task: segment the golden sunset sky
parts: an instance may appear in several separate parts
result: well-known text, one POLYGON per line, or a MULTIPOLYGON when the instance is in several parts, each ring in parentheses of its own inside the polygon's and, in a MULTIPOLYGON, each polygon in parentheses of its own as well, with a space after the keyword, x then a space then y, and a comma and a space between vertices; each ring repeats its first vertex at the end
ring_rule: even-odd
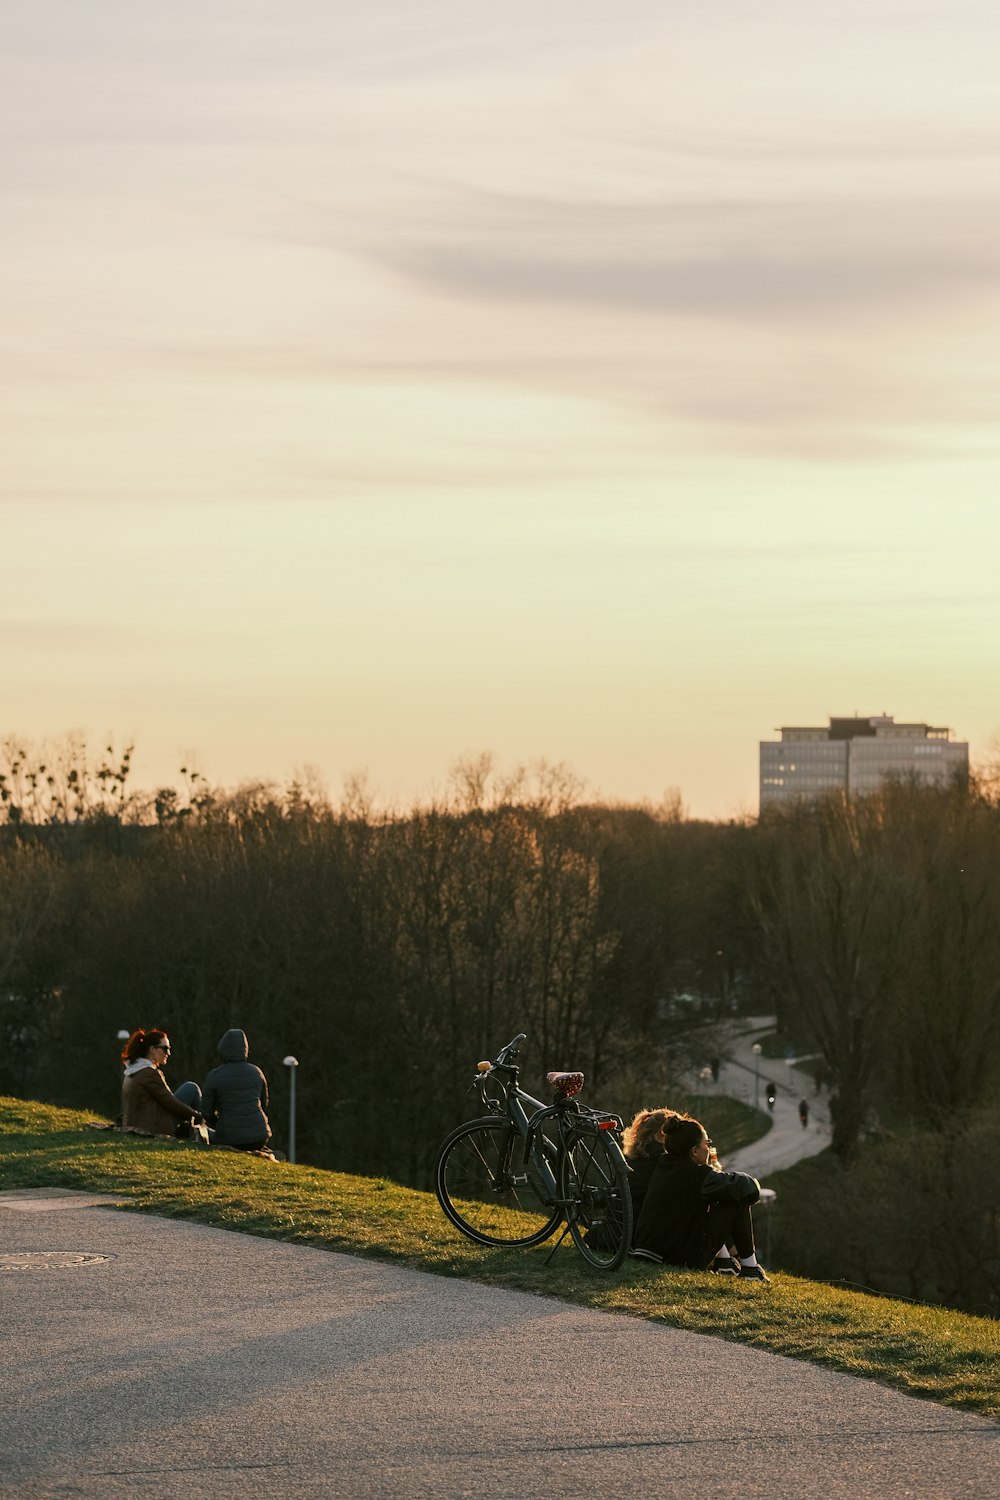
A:
POLYGON ((192 760, 217 784, 318 768, 333 795, 359 770, 384 797, 404 803, 431 792, 459 756, 491 750, 501 764, 561 760, 605 798, 654 801, 676 786, 693 815, 724 818, 756 809, 757 743, 776 727, 860 711, 949 725, 982 758, 1000 727, 1000 433, 1000 11, 994 2, 668 0, 424 0, 7 0, 0 88, 3 200, 0 731, 39 741, 73 730, 137 742, 135 781, 151 788, 192 760))

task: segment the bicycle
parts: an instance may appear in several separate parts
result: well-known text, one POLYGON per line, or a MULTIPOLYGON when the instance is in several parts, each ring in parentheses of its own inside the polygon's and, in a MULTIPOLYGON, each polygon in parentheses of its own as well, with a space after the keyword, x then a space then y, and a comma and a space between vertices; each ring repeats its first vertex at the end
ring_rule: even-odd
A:
POLYGON ((624 1124, 617 1114, 585 1108, 577 1098, 585 1080, 581 1072, 551 1072, 546 1076, 556 1098, 548 1107, 518 1086, 517 1052, 526 1035, 521 1033, 504 1046, 492 1062, 480 1062, 470 1092, 477 1091, 488 1114, 458 1126, 444 1140, 435 1166, 435 1191, 443 1212, 459 1231, 482 1246, 527 1247, 546 1242, 565 1219, 565 1227, 549 1258, 569 1234, 580 1253, 593 1266, 611 1271, 620 1265, 631 1246, 633 1214, 628 1167, 617 1136, 624 1124))

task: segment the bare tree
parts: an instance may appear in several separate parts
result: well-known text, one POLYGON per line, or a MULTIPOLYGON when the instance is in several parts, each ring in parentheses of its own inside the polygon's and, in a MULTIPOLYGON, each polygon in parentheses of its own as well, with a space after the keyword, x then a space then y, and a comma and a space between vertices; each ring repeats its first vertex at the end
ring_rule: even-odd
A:
POLYGON ((761 820, 751 865, 750 904, 758 920, 774 985, 811 1030, 824 1056, 831 1081, 834 1149, 844 1156, 854 1152, 873 1094, 873 1088, 885 1050, 885 1037, 897 1013, 900 983, 908 968, 914 898, 911 870, 899 858, 899 848, 881 796, 852 800, 834 796, 761 820))

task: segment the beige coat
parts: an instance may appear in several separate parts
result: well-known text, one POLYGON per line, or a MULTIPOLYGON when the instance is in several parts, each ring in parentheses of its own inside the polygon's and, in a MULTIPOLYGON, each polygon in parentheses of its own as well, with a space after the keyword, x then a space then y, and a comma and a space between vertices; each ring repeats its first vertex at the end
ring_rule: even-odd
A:
POLYGON ((123 1079, 122 1094, 122 1119, 123 1127, 159 1135, 174 1136, 178 1121, 195 1119, 196 1111, 176 1098, 167 1084, 160 1070, 153 1065, 128 1075, 123 1079))

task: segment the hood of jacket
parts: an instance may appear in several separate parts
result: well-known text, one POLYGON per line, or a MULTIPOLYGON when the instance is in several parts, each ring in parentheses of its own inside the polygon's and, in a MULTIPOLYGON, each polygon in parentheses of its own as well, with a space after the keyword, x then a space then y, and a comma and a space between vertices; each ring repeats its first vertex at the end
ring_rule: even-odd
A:
POLYGON ((140 1058, 127 1064, 124 1070, 124 1076, 129 1077, 144 1069, 155 1067, 155 1065, 149 1058, 140 1058))
POLYGON ((245 1033, 239 1029, 229 1029, 219 1041, 217 1051, 224 1062, 245 1062, 248 1057, 248 1041, 245 1033))

